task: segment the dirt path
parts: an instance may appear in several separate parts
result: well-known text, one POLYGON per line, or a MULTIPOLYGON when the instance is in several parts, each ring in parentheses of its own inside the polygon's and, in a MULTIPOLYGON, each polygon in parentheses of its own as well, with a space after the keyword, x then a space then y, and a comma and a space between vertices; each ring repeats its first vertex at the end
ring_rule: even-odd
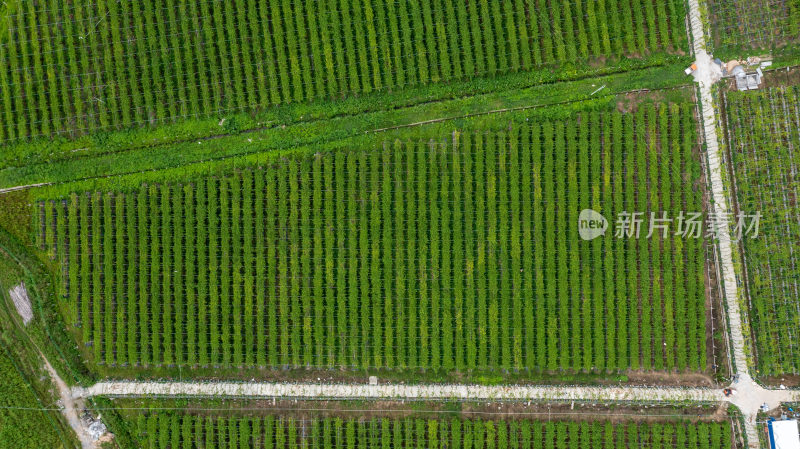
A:
MULTIPOLYGON (((30 354, 38 354, 45 368, 58 392, 62 407, 60 411, 80 442, 82 449, 93 449, 98 447, 84 429, 81 421, 76 402, 71 390, 52 366, 47 358, 27 332, 26 325, 34 317, 25 284, 22 283, 7 293, 10 300, 8 308, 12 325, 18 328, 19 332, 30 343, 30 354), (20 302, 24 303, 24 307, 20 307, 20 302), (15 312, 20 312, 16 316, 15 312)), ((4 297, 0 295, 0 302, 4 297)))
POLYGON ((0 189, 0 194, 7 193, 19 190, 22 190, 30 188, 48 185, 50 185, 53 183, 36 183, 38 184, 33 184, 17 186, 6 188, 0 189))
POLYGON ((80 441, 83 449, 93 449, 96 447, 90 436, 86 433, 80 419, 78 408, 76 405, 76 398, 74 398, 70 389, 53 368, 44 355, 40 352, 45 367, 58 390, 63 409, 61 411, 70 426, 73 430, 80 441))

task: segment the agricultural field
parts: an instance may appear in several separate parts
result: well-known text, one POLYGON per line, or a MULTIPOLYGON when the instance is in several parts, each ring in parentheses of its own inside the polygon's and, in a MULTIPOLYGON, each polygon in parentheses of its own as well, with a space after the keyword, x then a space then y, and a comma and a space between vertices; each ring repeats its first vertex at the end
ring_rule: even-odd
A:
POLYGON ((60 426, 58 415, 51 412, 40 410, 41 406, 36 393, 26 377, 20 372, 16 363, 6 349, 0 347, 0 375, 4 381, 0 385, 0 448, 16 449, 39 448, 43 447, 58 448, 72 447, 71 440, 60 426))
POLYGON ((800 88, 796 85, 775 87, 755 92, 725 92, 725 104, 728 138, 739 209, 750 215, 760 210, 761 216, 758 239, 744 238, 742 242, 750 304, 750 318, 757 351, 757 369, 763 376, 800 375, 800 316, 798 294, 800 287, 800 245, 798 225, 798 167, 800 163, 800 88))
POLYGON ((0 250, 0 380, 0 449, 31 449, 45 447, 57 449, 74 447, 74 437, 70 436, 70 430, 59 414, 52 410, 43 409, 43 405, 52 403, 52 396, 48 390, 51 386, 48 377, 38 365, 39 359, 23 350, 23 344, 13 326, 14 322, 22 320, 17 316, 9 316, 17 313, 8 296, 8 289, 20 282, 21 278, 17 268, 5 262, 4 253, 0 250))
POLYGON ((277 155, 303 150, 328 151, 340 148, 379 146, 387 140, 450 135, 453 130, 466 128, 499 129, 513 121, 522 122, 536 118, 565 118, 579 111, 616 107, 619 101, 626 102, 625 92, 646 89, 670 93, 662 101, 683 102, 692 101, 682 69, 686 58, 671 58, 662 65, 647 67, 641 66, 627 72, 560 82, 556 76, 543 76, 540 84, 530 85, 530 73, 522 72, 501 77, 426 86, 374 96, 351 97, 336 101, 280 105, 251 116, 245 113, 226 115, 225 120, 210 118, 174 123, 157 127, 99 133, 70 139, 9 142, 0 153, 0 188, 47 182, 61 183, 84 179, 99 180, 109 178, 131 180, 124 174, 141 173, 139 184, 145 181, 171 179, 185 181, 195 174, 219 173, 237 167, 261 164, 277 155), (489 108, 506 112, 486 115, 489 108), (418 126, 407 125, 425 121, 430 123, 418 126), (597 93, 598 86, 607 86, 597 93))
POLYGON ((41 202, 34 216, 37 244, 55 264, 64 319, 93 363, 113 373, 115 367, 292 367, 406 370, 417 372, 613 372, 624 370, 708 372, 706 285, 709 270, 703 240, 670 236, 634 239, 616 238, 611 233, 587 243, 578 237, 578 212, 591 206, 613 222, 618 211, 704 211, 704 191, 692 106, 645 104, 634 113, 586 112, 570 120, 537 122, 502 132, 462 133, 447 141, 397 141, 376 149, 310 154, 185 184, 150 184, 125 192, 76 192, 62 199, 41 202))
POLYGON ((207 415, 170 412, 140 414, 134 425, 134 439, 140 447, 163 448, 305 448, 451 448, 474 449, 490 448, 503 449, 568 449, 587 448, 632 449, 636 448, 669 449, 676 447, 690 449, 729 449, 734 447, 731 426, 729 422, 704 422, 694 423, 686 421, 660 422, 558 421, 543 421, 527 419, 504 420, 454 417, 414 418, 295 418, 280 416, 253 416, 207 415))
POLYGON ((800 370, 800 215, 797 204, 800 137, 800 83, 789 69, 800 59, 800 0, 251 0, 0 1, 0 298, 0 447, 182 448, 655 449, 732 449, 755 444, 764 409, 795 402, 800 370), (764 90, 742 93, 710 86, 707 53, 722 59, 770 56, 764 90), (731 210, 760 214, 759 236, 738 241, 733 255, 715 234, 715 211, 732 198, 731 210), (5 286, 22 282, 30 300, 17 315, 5 286), (99 421, 109 429, 99 444, 85 429, 99 421), (731 278, 738 278, 745 313, 739 314, 731 278), (709 123, 709 104, 721 112, 719 123, 709 123))
POLYGON ((757 54, 762 51, 791 47, 800 43, 800 0, 709 0, 709 10, 714 52, 731 56, 740 57, 757 54))
POLYGON ((156 125, 180 119, 220 115, 232 111, 255 111, 272 105, 330 99, 443 82, 542 69, 589 74, 604 66, 635 59, 684 54, 687 46, 684 2, 677 0, 619 0, 546 2, 542 0, 397 1, 383 2, 372 0, 267 1, 135 2, 12 2, 4 4, 0 41, 1 142, 59 134, 70 136, 101 130, 124 129, 144 124, 156 125))

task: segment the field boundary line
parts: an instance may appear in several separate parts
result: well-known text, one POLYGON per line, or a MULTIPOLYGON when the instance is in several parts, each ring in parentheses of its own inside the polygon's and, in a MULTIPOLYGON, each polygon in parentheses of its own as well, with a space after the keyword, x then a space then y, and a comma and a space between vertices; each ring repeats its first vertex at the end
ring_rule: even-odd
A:
MULTIPOLYGON (((444 117, 416 123, 396 125, 391 127, 373 129, 355 133, 330 142, 321 142, 303 143, 287 148, 274 148, 263 150, 249 151, 194 161, 179 165, 147 169, 96 176, 89 176, 63 181, 46 182, 8 187, 0 189, 0 194, 37 187, 64 185, 69 184, 101 179, 107 179, 170 170, 180 167, 190 167, 195 165, 211 163, 263 154, 300 148, 313 148, 314 146, 343 143, 361 136, 398 129, 406 128, 467 118, 507 112, 552 107, 589 101, 596 99, 630 94, 683 89, 691 86, 686 85, 647 89, 648 88, 606 93, 595 97, 590 97, 561 101, 561 102, 519 106, 512 108, 477 112, 461 116, 444 117)), ((278 128, 270 126, 245 130, 237 134, 226 133, 194 139, 188 139, 146 147, 124 150, 119 153, 142 150, 148 148, 154 148, 195 141, 207 141, 236 136, 245 136, 249 134, 278 128)), ((111 153, 100 153, 91 157, 118 154, 116 151, 111 153)))
POLYGON ((467 114, 458 116, 443 117, 416 122, 374 129, 364 133, 376 133, 430 124, 494 114, 527 110, 546 107, 551 107, 586 101, 591 101, 592 99, 610 97, 629 94, 646 93, 661 91, 683 89, 690 87, 687 85, 683 85, 649 89, 645 88, 619 92, 613 92, 592 98, 594 94, 605 88, 604 86, 582 99, 568 100, 560 102, 546 104, 528 105, 499 109, 467 114))

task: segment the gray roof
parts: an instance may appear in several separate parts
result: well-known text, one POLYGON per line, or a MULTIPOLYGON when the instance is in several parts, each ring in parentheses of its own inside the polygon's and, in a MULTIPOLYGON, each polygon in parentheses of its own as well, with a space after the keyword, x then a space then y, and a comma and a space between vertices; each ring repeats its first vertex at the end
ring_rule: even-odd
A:
POLYGON ((758 89, 761 82, 761 76, 757 73, 744 73, 743 69, 737 72, 736 68, 740 70, 741 66, 737 66, 733 71, 737 87, 737 90, 743 91, 744 90, 753 90, 758 89))

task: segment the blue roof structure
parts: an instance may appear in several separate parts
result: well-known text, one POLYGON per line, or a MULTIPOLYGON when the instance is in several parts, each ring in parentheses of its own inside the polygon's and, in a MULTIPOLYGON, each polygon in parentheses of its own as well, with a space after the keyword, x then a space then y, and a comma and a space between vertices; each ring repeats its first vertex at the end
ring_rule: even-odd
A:
POLYGON ((773 420, 768 423, 769 439, 769 444, 771 449, 800 449, 800 432, 798 431, 797 420, 773 420))

